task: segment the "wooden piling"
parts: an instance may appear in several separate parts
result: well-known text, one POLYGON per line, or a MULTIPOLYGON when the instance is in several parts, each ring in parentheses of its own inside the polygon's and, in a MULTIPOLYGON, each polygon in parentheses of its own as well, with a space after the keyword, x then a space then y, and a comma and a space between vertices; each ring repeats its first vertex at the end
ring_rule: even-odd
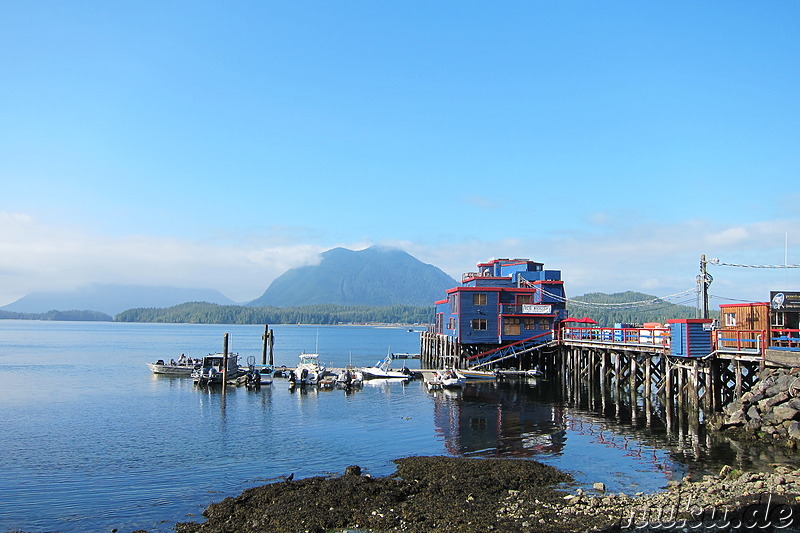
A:
POLYGON ((222 391, 224 395, 226 392, 227 381, 228 357, 228 348, 229 334, 225 332, 223 340, 223 368, 222 372, 223 374, 222 387, 222 391))
POLYGON ((262 336, 263 345, 262 343, 262 365, 267 365, 267 351, 269 335, 269 326, 265 325, 264 333, 262 336))

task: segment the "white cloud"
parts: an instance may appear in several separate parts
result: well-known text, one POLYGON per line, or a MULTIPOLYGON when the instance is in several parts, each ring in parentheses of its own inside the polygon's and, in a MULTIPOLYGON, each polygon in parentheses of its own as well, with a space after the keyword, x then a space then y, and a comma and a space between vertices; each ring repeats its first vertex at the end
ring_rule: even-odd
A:
POLYGON ((217 241, 192 241, 161 237, 127 236, 120 238, 88 234, 77 229, 47 227, 28 215, 0 213, 0 305, 8 304, 31 292, 72 289, 90 283, 116 283, 150 285, 164 285, 192 288, 214 288, 236 301, 250 300, 259 297, 273 279, 292 267, 315 263, 324 249, 318 245, 304 244, 285 244, 274 246, 254 246, 242 243, 230 244, 217 241))
POLYGON ((735 245, 740 245, 746 242, 750 236, 749 232, 744 227, 735 227, 731 228, 728 228, 718 233, 710 234, 706 239, 707 243, 712 246, 725 247, 735 245))
MULTIPOLYGON (((31 292, 70 289, 90 283, 119 283, 217 289, 237 302, 258 298, 273 279, 293 267, 317 263, 321 252, 337 246, 358 250, 374 243, 364 240, 347 243, 318 243, 308 238, 313 233, 299 228, 276 228, 243 238, 211 238, 201 241, 149 236, 108 237, 77 228, 47 226, 25 214, 0 212, 0 305, 5 305, 31 292)), ((636 290, 662 297, 694 288, 701 253, 731 263, 782 264, 784 238, 788 232, 791 245, 800 246, 800 222, 791 219, 725 226, 706 221, 690 221, 670 226, 641 220, 634 225, 613 224, 580 232, 531 226, 529 238, 499 238, 495 240, 451 239, 434 242, 390 241, 375 242, 398 247, 460 280, 463 273, 475 270, 476 264, 494 258, 527 258, 545 263, 545 268, 561 270, 567 293, 571 298, 589 292, 613 292, 636 290)), ((740 269, 712 266, 712 294, 746 300, 764 300, 774 288, 800 290, 800 269, 788 270, 740 269)))

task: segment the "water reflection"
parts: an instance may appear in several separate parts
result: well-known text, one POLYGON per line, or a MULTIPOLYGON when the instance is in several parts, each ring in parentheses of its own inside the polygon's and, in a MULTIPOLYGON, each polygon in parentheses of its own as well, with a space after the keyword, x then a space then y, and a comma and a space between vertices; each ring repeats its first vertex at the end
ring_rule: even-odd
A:
POLYGON ((524 381, 471 383, 461 391, 446 390, 435 393, 434 420, 436 431, 443 439, 448 452, 455 455, 470 455, 474 454, 508 456, 529 456, 560 453, 565 443, 563 408, 552 404, 531 400, 529 392, 532 386, 524 381))

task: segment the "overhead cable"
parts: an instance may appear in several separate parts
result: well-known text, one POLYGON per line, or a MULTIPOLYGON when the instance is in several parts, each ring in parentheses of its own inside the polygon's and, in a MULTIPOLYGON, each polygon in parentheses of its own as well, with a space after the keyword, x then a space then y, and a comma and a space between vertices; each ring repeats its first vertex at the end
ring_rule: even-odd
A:
POLYGON ((712 258, 707 261, 707 263, 717 266, 723 266, 745 268, 773 269, 800 268, 800 265, 795 264, 773 265, 757 265, 737 264, 721 262, 718 258, 712 258))

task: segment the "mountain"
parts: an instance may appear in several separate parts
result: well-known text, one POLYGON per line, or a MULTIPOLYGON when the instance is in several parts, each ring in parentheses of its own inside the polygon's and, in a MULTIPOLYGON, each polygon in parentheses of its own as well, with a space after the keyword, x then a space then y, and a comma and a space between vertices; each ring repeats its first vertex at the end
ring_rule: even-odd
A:
POLYGON ((273 281, 261 297, 245 305, 256 307, 270 306, 281 307, 290 307, 322 304, 380 306, 405 305, 430 307, 445 295, 445 291, 459 285, 454 279, 436 267, 422 262, 402 250, 380 246, 374 246, 360 251, 337 248, 324 252, 318 265, 299 267, 291 269, 273 281))
POLYGON ((32 293, 0 309, 20 313, 45 313, 51 310, 89 310, 102 312, 113 316, 127 309, 147 307, 167 307, 190 301, 202 301, 225 305, 235 303, 214 289, 188 289, 169 287, 122 285, 110 284, 92 284, 69 291, 32 293))

